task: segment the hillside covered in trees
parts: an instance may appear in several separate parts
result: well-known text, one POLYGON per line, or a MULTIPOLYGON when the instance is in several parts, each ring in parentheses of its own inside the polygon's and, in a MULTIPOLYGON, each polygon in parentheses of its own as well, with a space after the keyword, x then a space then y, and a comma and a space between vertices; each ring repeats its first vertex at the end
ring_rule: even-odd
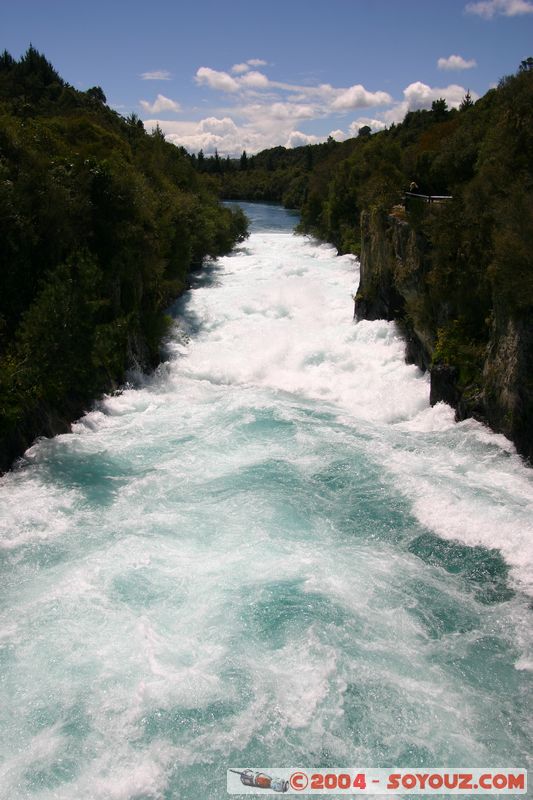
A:
POLYGON ((31 47, 18 62, 5 51, 0 58, 0 470, 6 468, 37 435, 61 431, 95 396, 123 381, 126 370, 133 365, 150 366, 157 362, 159 345, 168 323, 164 312, 170 301, 187 287, 189 269, 201 264, 203 257, 226 253, 247 234, 245 216, 221 206, 208 178, 198 174, 185 151, 166 142, 160 129, 148 134, 135 114, 125 119, 107 106, 105 95, 98 86, 81 93, 64 81, 42 54, 31 47))
POLYGON ((442 398, 455 405, 459 418, 474 415, 510 437, 525 456, 533 458, 533 58, 523 60, 516 74, 504 78, 475 104, 467 93, 459 109, 448 109, 444 100, 434 101, 432 109, 409 112, 402 123, 374 135, 365 127, 355 139, 299 148, 290 152, 278 147, 242 161, 224 162, 206 158, 200 168, 213 174, 223 197, 277 200, 302 211, 300 229, 335 244, 341 253, 352 252, 361 257, 362 277, 356 301, 357 317, 397 319, 404 328, 408 343, 408 358, 431 370, 433 403, 442 398), (422 195, 451 195, 452 200, 431 204, 403 196, 413 181, 422 195))

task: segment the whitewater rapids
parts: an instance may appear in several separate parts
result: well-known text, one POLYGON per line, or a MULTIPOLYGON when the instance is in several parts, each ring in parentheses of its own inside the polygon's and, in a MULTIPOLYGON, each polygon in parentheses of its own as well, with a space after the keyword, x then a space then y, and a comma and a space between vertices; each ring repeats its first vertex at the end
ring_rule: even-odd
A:
POLYGON ((428 407, 428 378, 403 360, 404 346, 393 322, 352 322, 352 296, 358 284, 358 262, 330 247, 292 234, 293 216, 274 206, 244 205, 253 222, 253 233, 233 254, 206 266, 174 309, 175 323, 164 363, 148 378, 137 377, 121 394, 105 398, 67 434, 35 443, 17 468, 0 480, 0 557, 2 609, 0 619, 0 796, 14 800, 218 800, 225 797, 228 766, 532 767, 533 717, 532 682, 533 478, 508 441, 471 420, 457 425, 448 406, 428 407))

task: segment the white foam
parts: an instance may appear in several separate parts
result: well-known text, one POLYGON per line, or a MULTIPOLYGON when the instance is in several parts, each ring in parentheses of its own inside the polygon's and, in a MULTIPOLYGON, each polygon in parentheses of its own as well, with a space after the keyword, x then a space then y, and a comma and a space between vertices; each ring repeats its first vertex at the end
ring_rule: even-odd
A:
POLYGON ((225 764, 229 754, 259 747, 270 753, 328 753, 341 764, 365 760, 380 747, 398 758, 405 743, 431 747, 452 763, 464 754, 481 763, 489 754, 482 733, 491 714, 490 689, 473 688, 447 665, 448 654, 509 623, 519 655, 511 656, 520 675, 531 668, 531 643, 520 601, 482 617, 475 602, 453 575, 447 580, 393 541, 373 540, 371 532, 337 530, 333 508, 314 477, 342 458, 351 481, 352 453, 361 458, 361 482, 367 467, 381 476, 375 490, 384 506, 402 502, 420 523, 443 537, 501 549, 518 587, 533 585, 532 478, 507 442, 471 420, 456 425, 451 408, 441 404, 429 409, 429 379, 403 361, 404 344, 393 322, 353 322, 351 296, 357 284, 357 264, 352 257, 336 257, 331 247, 287 234, 254 234, 238 255, 222 259, 181 302, 181 316, 167 349, 169 360, 152 375, 103 400, 66 435, 36 444, 27 455, 27 467, 0 480, 1 546, 8 565, 10 609, 0 619, 0 641, 13 689, 0 698, 13 748, 7 761, 6 784, 14 799, 30 762, 49 770, 72 742, 57 721, 79 706, 90 720, 75 776, 63 786, 32 788, 36 800, 162 797, 178 766, 225 764), (439 596, 444 584, 450 602, 476 619, 481 629, 432 639, 417 615, 416 587, 423 581, 439 596), (347 687, 369 692, 365 735, 356 741, 345 721, 347 687), (204 720, 183 730, 145 735, 147 720, 187 717, 204 720), (260 629, 283 590, 288 596, 272 640, 260 629), (32 712, 50 708, 53 720, 41 734, 31 730, 32 712), (306 612, 292 621, 292 600, 306 612))
POLYGON ((201 331, 193 335, 187 353, 175 363, 181 374, 219 384, 260 386, 330 403, 363 419, 388 422, 408 418, 427 403, 427 386, 419 371, 403 362, 403 342, 394 325, 383 321, 354 323, 351 298, 358 281, 357 265, 352 257, 334 258, 331 247, 318 246, 307 240, 281 234, 258 234, 251 237, 249 247, 252 254, 236 259, 221 259, 222 278, 219 286, 195 289, 187 305, 187 317, 202 321, 201 331))

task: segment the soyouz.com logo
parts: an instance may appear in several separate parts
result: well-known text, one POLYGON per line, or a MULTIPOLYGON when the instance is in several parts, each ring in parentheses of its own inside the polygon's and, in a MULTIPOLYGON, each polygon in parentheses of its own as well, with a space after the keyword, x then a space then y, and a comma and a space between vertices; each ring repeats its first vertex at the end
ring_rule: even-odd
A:
POLYGON ((429 768, 375 769, 353 768, 323 769, 275 768, 257 769, 253 768, 232 768, 227 771, 227 793, 244 795, 291 794, 306 795, 331 793, 338 795, 346 794, 353 797, 358 794, 395 795, 409 794, 430 795, 517 795, 527 793, 527 771, 516 768, 429 768))

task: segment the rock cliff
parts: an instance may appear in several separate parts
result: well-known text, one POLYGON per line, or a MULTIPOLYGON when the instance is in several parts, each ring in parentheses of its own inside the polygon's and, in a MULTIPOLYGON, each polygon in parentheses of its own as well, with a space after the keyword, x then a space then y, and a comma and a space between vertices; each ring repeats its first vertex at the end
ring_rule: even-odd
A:
POLYGON ((505 305, 494 296, 491 316, 487 326, 487 340, 477 351, 477 370, 473 369, 467 346, 462 346, 458 333, 453 347, 443 347, 442 330, 453 330, 453 302, 443 293, 437 299, 430 297, 431 271, 431 248, 426 237, 412 228, 399 209, 395 216, 378 210, 363 212, 361 219, 361 280, 355 300, 355 315, 357 319, 385 319, 397 321, 406 337, 406 360, 430 372, 430 404, 443 401, 455 408, 457 420, 473 417, 488 424, 494 430, 504 434, 513 441, 519 453, 532 463, 533 459, 533 320, 531 312, 512 317, 505 305))

